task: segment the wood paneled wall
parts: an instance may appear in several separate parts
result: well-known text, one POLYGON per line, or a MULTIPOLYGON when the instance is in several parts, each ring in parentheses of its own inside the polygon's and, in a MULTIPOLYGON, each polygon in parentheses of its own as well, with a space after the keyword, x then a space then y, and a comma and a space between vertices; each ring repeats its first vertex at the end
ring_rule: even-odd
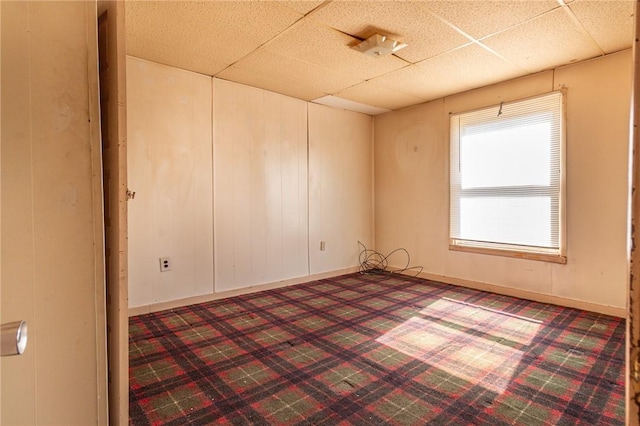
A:
POLYGON ((129 57, 127 63, 128 157, 128 188, 135 193, 135 198, 129 201, 129 306, 135 306, 184 298, 213 292, 212 146, 211 131, 211 79, 205 76, 129 57), (170 271, 160 272, 160 257, 170 257, 170 271))
POLYGON ((130 307, 137 307, 285 281, 357 266, 360 240, 370 246, 373 241, 373 117, 313 104, 263 90, 191 73, 133 58, 128 58, 129 188, 137 194, 129 203, 130 307), (172 258, 172 272, 160 272, 158 259, 165 256, 172 258), (325 241, 326 250, 320 251, 320 241, 325 241))
POLYGON ((308 275, 307 138, 307 105, 304 101, 230 82, 214 79, 214 128, 216 291, 223 291, 308 275))
POLYGON ((361 249, 357 241, 361 241, 367 248, 373 249, 373 170, 372 121, 370 116, 354 112, 345 111, 315 104, 309 104, 309 254, 311 275, 358 265, 358 256, 361 249), (324 241, 323 250, 320 243, 324 241))

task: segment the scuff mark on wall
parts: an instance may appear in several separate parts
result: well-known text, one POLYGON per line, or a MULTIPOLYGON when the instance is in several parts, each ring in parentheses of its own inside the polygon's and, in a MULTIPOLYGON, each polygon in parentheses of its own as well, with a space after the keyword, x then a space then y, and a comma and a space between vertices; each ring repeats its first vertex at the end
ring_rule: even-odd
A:
POLYGON ((59 209, 60 213, 66 213, 75 210, 77 204, 78 198, 77 190, 73 185, 67 184, 60 190, 59 205, 59 209))
POLYGON ((61 132, 67 129, 71 123, 74 113, 71 107, 63 100, 57 100, 54 106, 53 117, 53 126, 56 132, 61 132))

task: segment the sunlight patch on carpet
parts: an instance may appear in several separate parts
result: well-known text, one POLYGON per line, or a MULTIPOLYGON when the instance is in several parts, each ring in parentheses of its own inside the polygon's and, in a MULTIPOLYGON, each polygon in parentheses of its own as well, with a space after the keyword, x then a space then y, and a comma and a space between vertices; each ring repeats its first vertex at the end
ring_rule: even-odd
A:
POLYGON ((405 354, 425 362, 450 374, 499 394, 504 392, 515 374, 524 353, 520 347, 530 344, 541 326, 540 322, 479 306, 451 300, 440 299, 419 312, 427 318, 414 316, 377 339, 377 341, 405 354))
POLYGON ((540 329, 542 321, 524 317, 485 307, 447 298, 442 298, 420 310, 420 314, 471 329, 476 332, 488 334, 497 339, 502 338, 518 344, 527 345, 531 344, 533 339, 540 329))

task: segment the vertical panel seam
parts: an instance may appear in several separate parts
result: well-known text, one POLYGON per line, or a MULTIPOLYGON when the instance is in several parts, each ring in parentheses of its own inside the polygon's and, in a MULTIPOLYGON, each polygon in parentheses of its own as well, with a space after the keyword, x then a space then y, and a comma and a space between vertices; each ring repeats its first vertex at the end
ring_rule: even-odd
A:
POLYGON ((307 274, 310 275, 311 273, 311 253, 310 249, 311 239, 310 230, 311 226, 310 197, 311 190, 310 173, 311 166, 310 163, 310 146, 309 103, 305 103, 306 111, 306 140, 307 148, 306 152, 307 162, 307 219, 307 274))

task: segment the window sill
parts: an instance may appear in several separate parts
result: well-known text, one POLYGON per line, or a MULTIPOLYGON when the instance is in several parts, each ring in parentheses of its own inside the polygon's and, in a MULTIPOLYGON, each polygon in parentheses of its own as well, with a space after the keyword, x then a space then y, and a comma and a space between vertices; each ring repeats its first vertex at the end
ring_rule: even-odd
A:
POLYGON ((556 254, 538 253, 528 252, 506 249, 491 248, 471 246, 456 244, 449 244, 449 250, 456 251, 490 255, 515 258, 538 261, 561 264, 566 264, 567 260, 566 256, 556 254))

